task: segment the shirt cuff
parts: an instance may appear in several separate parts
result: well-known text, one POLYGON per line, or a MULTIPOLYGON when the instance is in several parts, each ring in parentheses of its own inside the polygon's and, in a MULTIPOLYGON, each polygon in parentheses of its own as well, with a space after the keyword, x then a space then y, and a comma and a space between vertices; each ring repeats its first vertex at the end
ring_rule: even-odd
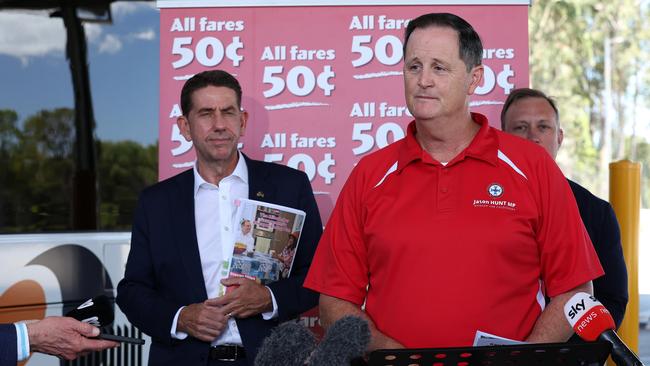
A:
POLYGON ((264 320, 270 320, 278 317, 278 308, 276 300, 272 290, 267 286, 264 286, 267 288, 271 295, 273 307, 273 311, 261 313, 264 320))
POLYGON ((184 332, 178 331, 177 330, 177 326, 178 320, 180 313, 184 307, 184 306, 180 308, 179 309, 176 313, 171 327, 170 334, 173 339, 183 340, 187 338, 188 334, 184 332))
POLYGON ((22 361, 28 358, 30 353, 29 340, 28 335, 27 328, 25 323, 20 322, 18 323, 14 323, 16 329, 17 341, 17 361, 22 361))

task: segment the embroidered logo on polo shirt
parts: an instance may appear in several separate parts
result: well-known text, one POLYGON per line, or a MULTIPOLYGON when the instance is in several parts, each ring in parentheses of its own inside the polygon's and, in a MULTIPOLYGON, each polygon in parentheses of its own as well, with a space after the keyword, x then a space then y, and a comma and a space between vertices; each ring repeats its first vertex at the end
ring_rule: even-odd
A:
POLYGON ((487 190, 489 195, 496 198, 496 197, 500 197, 503 194, 504 190, 502 186, 497 183, 494 183, 490 185, 487 190))
POLYGON ((505 189, 501 184, 497 183, 492 183, 487 187, 486 192, 490 198, 486 199, 473 199, 473 207, 498 208, 512 210, 516 210, 516 203, 510 201, 504 200, 499 200, 495 199, 504 195, 505 189))

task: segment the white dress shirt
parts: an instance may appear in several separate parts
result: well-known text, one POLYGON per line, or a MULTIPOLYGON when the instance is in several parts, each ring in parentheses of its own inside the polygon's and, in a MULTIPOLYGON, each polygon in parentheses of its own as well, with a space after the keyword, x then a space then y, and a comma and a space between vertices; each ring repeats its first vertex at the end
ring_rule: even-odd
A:
POLYGON ((30 353, 30 349, 28 333, 26 325, 24 322, 18 322, 14 324, 16 329, 17 341, 17 361, 22 361, 28 358, 30 353))
MULTIPOLYGON (((238 162, 232 174, 222 179, 218 186, 205 181, 201 175, 196 164, 193 169, 194 173, 194 200, 196 233, 204 281, 208 298, 215 298, 219 296, 220 280, 227 277, 229 272, 225 269, 233 254, 235 238, 235 232, 239 229, 235 222, 236 209, 234 205, 234 200, 242 198, 248 198, 248 170, 243 155, 239 152, 238 162)), ((230 344, 242 345, 242 341, 234 318, 230 318, 226 327, 222 332, 211 344, 215 345, 230 344)), ((176 339, 184 339, 189 335, 176 329, 181 307, 177 312, 173 321, 171 331, 171 336, 176 339)), ((277 303, 270 288, 273 305, 273 311, 261 314, 265 320, 277 317, 277 303)))

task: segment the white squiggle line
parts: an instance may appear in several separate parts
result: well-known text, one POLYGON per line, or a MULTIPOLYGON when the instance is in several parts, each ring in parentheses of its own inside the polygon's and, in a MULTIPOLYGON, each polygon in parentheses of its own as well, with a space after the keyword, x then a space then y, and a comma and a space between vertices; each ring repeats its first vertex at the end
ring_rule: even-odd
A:
POLYGON ((378 78, 382 77, 395 76, 399 76, 403 75, 403 72, 393 71, 383 71, 385 72, 372 73, 353 75, 353 78, 360 80, 361 79, 378 78))
POLYGON ((485 105, 501 105, 505 103, 501 101, 472 101, 474 102, 470 102, 470 107, 473 107, 485 105))
POLYGON ((195 74, 189 74, 187 75, 174 76, 173 78, 175 80, 187 80, 191 78, 195 74))
POLYGON ((176 168, 181 168, 192 167, 194 166, 194 162, 192 161, 193 162, 177 163, 172 164, 173 167, 176 168))
POLYGON ((275 110, 286 109, 295 108, 306 107, 325 106, 329 106, 329 104, 327 103, 304 102, 303 102, 293 102, 295 103, 283 104, 265 106, 266 111, 267 110, 275 110))
MULTIPOLYGON (((194 76, 194 74, 189 74, 187 75, 173 76, 173 79, 179 81, 183 80, 187 80, 194 76)), ((232 75, 235 77, 238 75, 233 73, 232 75)))

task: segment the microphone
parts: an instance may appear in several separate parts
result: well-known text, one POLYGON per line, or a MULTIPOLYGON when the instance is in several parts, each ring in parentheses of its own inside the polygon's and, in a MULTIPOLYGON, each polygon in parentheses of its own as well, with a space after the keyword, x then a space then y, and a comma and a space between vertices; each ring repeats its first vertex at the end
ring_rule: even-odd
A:
POLYGON ((280 364, 287 366, 301 366, 305 365, 305 361, 316 347, 316 340, 312 332, 303 325, 293 321, 289 321, 282 324, 275 328, 269 336, 265 339, 260 347, 254 362, 254 366, 274 366, 280 364))
POLYGON ((110 299, 106 295, 101 295, 90 299, 81 304, 67 313, 65 316, 70 317, 82 322, 87 323, 100 328, 100 333, 97 338, 114 341, 131 343, 141 345, 145 343, 143 339, 120 336, 104 332, 102 328, 110 326, 114 320, 114 309, 110 299))
POLYGON ((307 365, 316 366, 333 366, 350 365, 352 360, 363 357, 371 338, 369 326, 366 320, 357 316, 345 316, 333 323, 319 345, 308 360, 307 365))
POLYGON ((567 320, 573 328, 576 334, 582 339, 588 341, 603 340, 612 344, 612 358, 617 365, 622 366, 643 366, 637 355, 627 347, 615 332, 615 323, 609 312, 595 297, 583 292, 578 292, 564 305, 564 312, 567 320))
POLYGON ((68 312, 66 316, 74 318, 82 322, 91 324, 97 327, 102 327, 110 325, 114 320, 114 311, 110 301, 107 296, 101 295, 86 301, 80 305, 68 312))

